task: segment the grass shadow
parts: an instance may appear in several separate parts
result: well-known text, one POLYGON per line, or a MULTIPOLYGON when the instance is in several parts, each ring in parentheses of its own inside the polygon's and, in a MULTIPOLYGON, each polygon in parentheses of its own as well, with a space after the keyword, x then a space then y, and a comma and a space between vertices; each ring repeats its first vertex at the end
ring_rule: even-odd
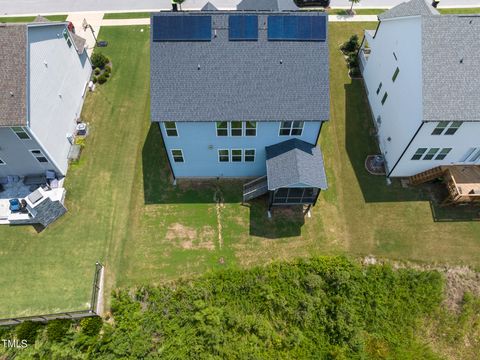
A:
POLYGON ((414 188, 403 188, 399 180, 393 179, 392 184, 388 185, 385 176, 377 176, 369 174, 365 168, 365 160, 368 155, 376 154, 380 153, 375 133, 375 128, 373 124, 369 106, 364 89, 362 80, 352 80, 350 84, 344 84, 345 96, 345 114, 346 118, 345 131, 346 150, 362 192, 365 202, 396 202, 429 200, 425 193, 418 189, 414 188))
POLYGON ((264 196, 250 202, 250 235, 260 237, 271 239, 294 237, 301 235, 301 229, 305 222, 305 215, 303 211, 303 206, 273 207, 271 211, 272 217, 268 218, 267 212, 268 208, 267 203, 267 198, 264 196))
POLYGON ((158 124, 151 124, 142 149, 142 162, 144 197, 145 204, 163 204, 174 203, 178 204, 185 203, 214 203, 220 198, 222 202, 231 203, 238 203, 242 201, 242 188, 244 181, 224 179, 216 180, 178 180, 177 185, 173 186, 173 179, 158 124))

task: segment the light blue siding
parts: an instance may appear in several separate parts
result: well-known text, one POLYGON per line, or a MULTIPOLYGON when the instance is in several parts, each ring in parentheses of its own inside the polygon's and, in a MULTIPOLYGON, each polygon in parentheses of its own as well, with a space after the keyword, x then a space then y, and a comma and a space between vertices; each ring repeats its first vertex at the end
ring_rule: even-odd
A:
POLYGON ((257 136, 227 137, 216 137, 216 122, 177 122, 178 137, 167 137, 163 123, 160 126, 175 177, 253 177, 266 175, 266 158, 265 147, 293 138, 298 138, 312 144, 316 142, 321 123, 320 121, 304 122, 302 136, 279 136, 280 122, 257 122, 257 136), (219 149, 256 149, 255 162, 238 162, 219 163, 218 158, 219 149), (172 149, 183 149, 184 163, 175 163, 171 153, 172 149))

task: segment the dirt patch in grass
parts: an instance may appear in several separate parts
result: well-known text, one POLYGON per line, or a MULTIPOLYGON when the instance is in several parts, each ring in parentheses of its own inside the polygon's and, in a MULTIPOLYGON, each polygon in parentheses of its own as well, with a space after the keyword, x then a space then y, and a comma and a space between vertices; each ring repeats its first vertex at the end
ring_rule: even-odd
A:
POLYGON ((195 249, 199 249, 214 250, 215 246, 213 241, 214 235, 214 230, 208 226, 204 226, 198 230, 178 223, 174 223, 169 226, 167 232, 166 236, 166 240, 171 241, 177 241, 178 245, 183 249, 188 250, 195 249))

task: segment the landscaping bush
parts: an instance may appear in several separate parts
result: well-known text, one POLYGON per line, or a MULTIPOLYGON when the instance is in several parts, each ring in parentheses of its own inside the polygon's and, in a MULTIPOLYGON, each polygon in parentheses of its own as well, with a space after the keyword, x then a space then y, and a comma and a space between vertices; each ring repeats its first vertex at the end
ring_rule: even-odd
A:
POLYGON ((96 67, 98 68, 95 68, 94 73, 95 75, 99 75, 101 71, 100 68, 96 67))
POLYGON ((95 68, 103 69, 105 66, 105 65, 109 63, 109 59, 105 55, 100 52, 95 52, 92 56, 91 58, 92 66, 95 68))
POLYGON ((34 344, 36 339, 38 331, 44 326, 41 323, 37 322, 30 321, 26 321, 16 326, 15 331, 16 336, 19 341, 24 340, 26 340, 28 344, 34 344))
POLYGON ((106 71, 104 72, 111 73, 111 66, 107 65, 106 65, 104 70, 106 71))
POLYGON ((347 64, 350 69, 358 67, 358 57, 356 52, 354 53, 350 53, 347 58, 347 64))
POLYGON ((108 78, 110 77, 110 73, 109 72, 105 72, 104 75, 107 79, 108 78))
POLYGON ((94 84, 97 83, 98 79, 96 76, 93 76, 92 81, 94 84))
POLYGON ((100 84, 102 84, 106 82, 107 80, 107 78, 105 74, 100 75, 97 79, 97 82, 100 84))
POLYGON ((355 34, 351 36, 350 39, 343 44, 342 44, 340 48, 341 50, 344 54, 348 54, 352 52, 356 52, 359 48, 360 46, 358 40, 358 35, 355 34))
POLYGON ((90 317, 82 319, 80 323, 81 331, 86 335, 90 336, 94 336, 98 335, 102 327, 103 323, 101 317, 96 316, 94 317, 90 317))
POLYGON ((49 341, 54 341, 52 342, 61 341, 65 336, 65 335, 68 331, 72 323, 71 320, 65 319, 58 319, 50 321, 47 325, 46 330, 47 337, 49 341))

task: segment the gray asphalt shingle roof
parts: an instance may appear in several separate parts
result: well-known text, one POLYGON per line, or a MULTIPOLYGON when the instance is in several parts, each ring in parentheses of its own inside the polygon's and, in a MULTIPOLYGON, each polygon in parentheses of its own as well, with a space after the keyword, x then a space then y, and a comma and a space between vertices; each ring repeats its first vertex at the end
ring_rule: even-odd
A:
MULTIPOLYGON (((276 41, 267 41, 267 13, 256 12, 259 18, 259 41, 229 41, 228 28, 228 16, 237 12, 215 12, 210 13, 200 12, 184 12, 180 15, 192 14, 212 16, 213 29, 212 34, 216 33, 211 42, 151 42, 151 111, 152 121, 226 121, 241 120, 264 121, 299 120, 309 121, 329 120, 329 63, 327 42, 276 41)), ((178 13, 164 12, 153 16, 177 16, 178 13)), ((301 15, 306 16, 319 15, 319 13, 309 12, 301 15)))
POLYGON ((424 16, 434 15, 438 15, 439 13, 436 9, 431 6, 431 2, 428 2, 428 0, 410 0, 412 1, 402 3, 388 10, 383 13, 378 15, 379 20, 384 20, 392 18, 413 16, 426 15, 424 16))
POLYGON ((18 126, 25 125, 27 120, 26 102, 27 82, 26 66, 27 62, 26 56, 27 38, 27 26, 24 24, 2 24, 0 27, 0 116, 0 126, 18 126))
POLYGON ((207 2, 201 9, 201 11, 216 11, 218 10, 217 7, 210 2, 207 2))
POLYGON ((480 89, 480 15, 442 15, 425 0, 412 0, 409 2, 400 4, 379 16, 380 20, 409 16, 421 16, 422 60, 422 81, 423 121, 480 121, 480 103, 479 99, 480 89))
POLYGON ((237 6, 237 10, 245 10, 250 11, 254 10, 259 11, 276 11, 295 10, 299 9, 292 0, 242 0, 237 6))
POLYGON ((266 147, 268 189, 272 190, 297 184, 304 184, 308 186, 319 188, 323 190, 327 190, 327 181, 323 161, 323 157, 320 148, 316 146, 298 139, 291 139, 274 145, 266 147))
POLYGON ((422 54, 423 61, 422 65, 423 79, 423 121, 436 121, 440 120, 451 121, 459 120, 466 121, 480 121, 480 16, 469 16, 441 15, 441 16, 422 17, 422 54))

